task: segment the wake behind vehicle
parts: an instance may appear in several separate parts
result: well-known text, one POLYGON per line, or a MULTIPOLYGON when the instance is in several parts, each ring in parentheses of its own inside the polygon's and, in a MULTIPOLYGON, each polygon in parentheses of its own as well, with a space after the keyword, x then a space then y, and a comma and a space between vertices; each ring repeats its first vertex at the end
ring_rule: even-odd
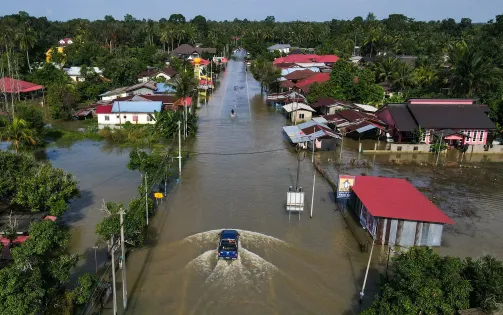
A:
POLYGON ((235 230, 222 230, 219 234, 219 244, 217 250, 218 253, 217 256, 218 259, 233 260, 237 259, 238 257, 239 233, 235 230))

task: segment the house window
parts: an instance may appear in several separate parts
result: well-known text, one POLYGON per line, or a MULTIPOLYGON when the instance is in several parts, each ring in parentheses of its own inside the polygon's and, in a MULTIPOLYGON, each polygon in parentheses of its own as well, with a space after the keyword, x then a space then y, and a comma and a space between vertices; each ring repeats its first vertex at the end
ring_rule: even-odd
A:
POLYGON ((110 119, 110 118, 107 114, 105 117, 104 115, 104 120, 107 121, 111 120, 110 119))
POLYGON ((116 118, 119 119, 120 117, 120 115, 116 115, 116 118))
POLYGON ((152 121, 152 117, 149 115, 147 115, 147 122, 148 122, 152 121))
POLYGON ((484 133, 486 133, 482 130, 480 130, 479 137, 479 141, 482 142, 484 137, 484 133))
POLYGON ((138 116, 137 115, 133 115, 133 120, 134 122, 138 122, 138 116))
POLYGON ((299 114, 299 118, 302 119, 304 118, 304 114, 299 114))
POLYGON ((468 138, 467 138, 466 142, 471 142, 471 130, 468 130, 466 134, 468 138))
POLYGON ((476 142, 477 140, 478 130, 474 130, 473 137, 473 141, 471 142, 476 142))

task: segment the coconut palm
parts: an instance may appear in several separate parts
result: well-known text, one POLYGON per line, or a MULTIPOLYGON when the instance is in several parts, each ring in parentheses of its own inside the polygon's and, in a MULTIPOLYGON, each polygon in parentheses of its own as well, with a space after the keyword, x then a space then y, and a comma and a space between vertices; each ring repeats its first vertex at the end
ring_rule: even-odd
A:
POLYGON ((35 32, 30 28, 26 27, 18 31, 15 36, 19 43, 19 48, 24 51, 26 52, 27 61, 29 70, 31 72, 31 68, 29 56, 29 50, 35 46, 36 40, 35 32))
POLYGON ((394 86, 400 90, 403 90, 411 84, 412 80, 412 68, 407 64, 403 62, 397 62, 394 68, 394 70, 392 76, 392 82, 394 86))
POLYGON ((35 145, 36 143, 35 136, 34 138, 33 131, 28 126, 27 122, 25 120, 18 118, 14 118, 12 122, 1 130, 1 134, 0 140, 11 142, 14 148, 16 153, 18 153, 19 147, 22 144, 35 145))
POLYGON ((491 86, 497 82, 501 75, 499 70, 489 58, 484 56, 481 52, 469 46, 464 41, 449 46, 448 55, 448 61, 451 66, 449 75, 450 81, 454 91, 459 95, 466 95, 470 97, 479 96, 490 89, 491 86))
POLYGON ((163 50, 166 51, 166 45, 169 41, 170 39, 170 35, 169 31, 166 26, 167 25, 165 25, 161 27, 159 31, 159 38, 163 45, 163 50))
POLYGON ((193 99, 191 109, 192 117, 187 117, 189 116, 186 110, 187 107, 185 103, 188 97, 193 97, 197 92, 197 87, 199 83, 194 76, 193 72, 189 71, 182 71, 172 84, 176 91, 176 96, 183 100, 184 118, 184 135, 188 135, 188 121, 195 117, 197 105, 193 99))
POLYGON ((377 79, 381 82, 390 83, 392 80, 394 70, 397 63, 397 59, 393 57, 389 56, 385 56, 387 57, 378 57, 375 62, 373 66, 373 69, 375 73, 377 79))

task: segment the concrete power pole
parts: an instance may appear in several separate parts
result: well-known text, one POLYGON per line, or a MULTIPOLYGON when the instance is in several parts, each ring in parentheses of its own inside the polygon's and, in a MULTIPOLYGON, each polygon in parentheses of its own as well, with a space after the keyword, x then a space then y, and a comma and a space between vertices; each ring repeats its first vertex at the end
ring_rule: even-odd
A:
POLYGON ((111 249, 112 269, 112 280, 113 300, 113 315, 117 315, 117 301, 116 286, 115 267, 115 263, 114 244, 114 237, 112 233, 111 238, 111 249))
POLYGON ((148 196, 147 179, 147 172, 145 172, 145 191, 146 207, 146 223, 148 227, 149 221, 148 204, 148 196))
POLYGON ((120 233, 121 241, 121 245, 122 265, 122 269, 123 301, 123 307, 125 311, 127 308, 128 297, 127 294, 126 273, 126 255, 125 248, 124 227, 124 211, 121 207, 119 214, 120 214, 120 223, 121 229, 120 233))
POLYGON ((182 169, 181 164, 182 160, 181 155, 181 123, 182 122, 178 121, 178 129, 179 147, 179 157, 178 155, 179 163, 179 179, 181 179, 181 175, 182 169))
POLYGON ((310 218, 314 217, 313 216, 314 200, 315 186, 316 172, 316 168, 314 164, 315 145, 316 137, 313 141, 312 146, 313 146, 312 151, 312 161, 314 170, 313 179, 312 196, 310 214, 310 218))

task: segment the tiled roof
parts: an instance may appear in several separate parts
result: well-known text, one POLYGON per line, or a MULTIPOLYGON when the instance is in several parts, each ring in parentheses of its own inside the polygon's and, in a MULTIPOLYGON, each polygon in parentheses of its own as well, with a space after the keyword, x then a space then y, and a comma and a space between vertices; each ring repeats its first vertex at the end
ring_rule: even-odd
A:
POLYGON ((285 76, 285 79, 290 80, 301 80, 312 76, 316 74, 316 73, 308 69, 300 69, 290 73, 285 76))
POLYGON ((0 79, 0 91, 4 93, 19 93, 17 92, 25 93, 43 89, 43 85, 38 85, 33 83, 15 79, 9 77, 5 77, 0 79))

